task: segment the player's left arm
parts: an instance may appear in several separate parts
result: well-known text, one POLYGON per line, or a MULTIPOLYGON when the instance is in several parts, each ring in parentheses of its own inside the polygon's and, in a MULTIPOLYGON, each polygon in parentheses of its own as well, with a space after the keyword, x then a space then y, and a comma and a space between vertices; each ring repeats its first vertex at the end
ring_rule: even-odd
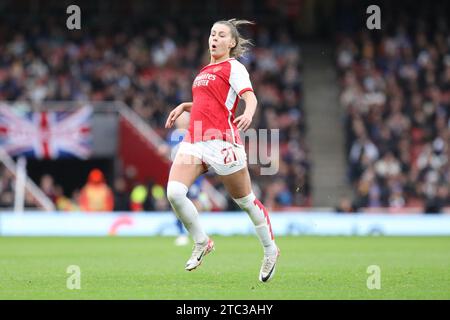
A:
POLYGON ((249 91, 244 92, 241 97, 245 102, 245 109, 244 113, 236 118, 233 122, 233 123, 237 124, 237 129, 245 132, 250 126, 257 107, 257 99, 253 91, 249 90, 249 91))

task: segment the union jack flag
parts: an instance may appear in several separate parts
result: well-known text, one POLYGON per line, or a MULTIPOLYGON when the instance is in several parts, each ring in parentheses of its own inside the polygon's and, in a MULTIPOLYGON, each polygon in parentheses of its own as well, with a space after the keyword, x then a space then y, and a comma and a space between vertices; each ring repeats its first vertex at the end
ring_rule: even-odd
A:
POLYGON ((12 156, 21 155, 34 158, 43 159, 69 158, 74 157, 83 159, 87 159, 91 155, 92 147, 90 120, 92 113, 92 108, 88 106, 83 107, 74 112, 61 111, 27 112, 19 114, 13 107, 5 105, 0 105, 0 146, 12 156))

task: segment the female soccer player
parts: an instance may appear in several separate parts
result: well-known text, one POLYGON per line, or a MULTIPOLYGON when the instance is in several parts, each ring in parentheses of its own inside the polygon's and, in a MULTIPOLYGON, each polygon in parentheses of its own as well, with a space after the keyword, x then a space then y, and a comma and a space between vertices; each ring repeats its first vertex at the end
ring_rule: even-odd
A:
POLYGON ((189 272, 199 266, 206 255, 214 249, 214 243, 207 235, 202 228, 196 208, 187 196, 188 189, 197 177, 211 168, 218 174, 227 191, 240 208, 248 213, 264 250, 264 256, 259 276, 259 281, 266 282, 273 277, 277 260, 279 255, 279 250, 275 243, 267 210, 255 196, 251 188, 251 181, 246 162, 247 158, 238 130, 248 130, 257 106, 257 102, 247 70, 236 58, 242 56, 250 42, 242 37, 237 29, 240 25, 252 23, 246 20, 231 19, 226 21, 218 21, 212 26, 209 39, 210 64, 202 68, 193 83, 192 89, 193 101, 180 104, 169 114, 165 127, 170 129, 182 112, 190 112, 190 122, 188 131, 181 143, 171 168, 167 188, 167 197, 173 209, 192 237, 195 243, 192 254, 185 267, 189 272), (245 112, 235 119, 235 113, 239 98, 245 100, 245 112))

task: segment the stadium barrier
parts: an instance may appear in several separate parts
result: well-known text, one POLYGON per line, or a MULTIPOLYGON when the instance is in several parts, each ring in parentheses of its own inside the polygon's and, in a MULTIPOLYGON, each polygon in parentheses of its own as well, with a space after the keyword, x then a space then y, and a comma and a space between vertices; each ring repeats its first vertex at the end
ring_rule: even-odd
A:
MULTIPOLYGON (((100 213, 94 214, 80 213, 57 213, 27 212, 21 215, 17 215, 12 212, 5 212, 0 215, 0 236, 146 236, 177 236, 177 230, 174 213, 168 212, 134 213, 100 213)), ((273 212, 270 218, 273 231, 277 236, 286 235, 360 236, 375 235, 400 236, 450 236, 450 215, 446 214, 438 215, 414 214, 406 215, 384 214, 338 214, 329 212, 319 213, 282 213, 273 212)), ((200 218, 205 229, 209 234, 226 235, 254 235, 253 225, 247 215, 239 212, 223 212, 221 213, 202 213, 200 218)))

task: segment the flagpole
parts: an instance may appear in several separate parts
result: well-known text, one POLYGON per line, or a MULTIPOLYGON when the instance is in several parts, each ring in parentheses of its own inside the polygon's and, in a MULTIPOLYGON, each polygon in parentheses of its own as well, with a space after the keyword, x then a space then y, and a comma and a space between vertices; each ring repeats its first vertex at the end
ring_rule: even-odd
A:
POLYGON ((14 206, 14 212, 17 214, 22 214, 24 211, 25 190, 26 178, 26 161, 25 157, 20 157, 17 162, 16 175, 15 193, 14 206))

